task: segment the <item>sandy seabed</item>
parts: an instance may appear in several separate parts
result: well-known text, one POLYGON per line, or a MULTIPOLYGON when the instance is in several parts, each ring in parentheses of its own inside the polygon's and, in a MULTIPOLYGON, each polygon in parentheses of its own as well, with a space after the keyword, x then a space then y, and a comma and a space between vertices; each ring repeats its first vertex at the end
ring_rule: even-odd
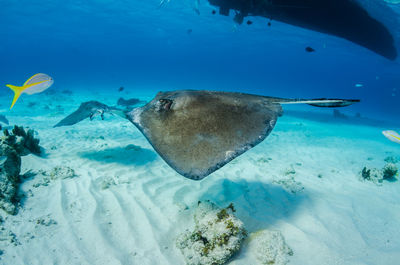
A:
MULTIPOLYGON (((194 226, 193 213, 199 200, 210 200, 222 208, 234 203, 237 218, 241 219, 250 234, 263 229, 280 230, 292 251, 289 264, 298 265, 369 264, 396 265, 400 259, 400 181, 385 181, 379 186, 371 182, 360 180, 360 172, 364 166, 382 168, 387 157, 400 157, 400 147, 382 136, 381 131, 392 128, 340 122, 331 117, 331 111, 327 109, 325 122, 288 115, 280 118, 274 130, 266 140, 200 182, 181 177, 162 160, 138 130, 126 120, 109 116, 104 120, 85 121, 70 127, 51 128, 61 119, 78 107, 81 101, 95 99, 111 105, 121 94, 105 95, 78 95, 65 92, 28 96, 24 95, 12 111, 8 111, 9 95, 0 97, 1 114, 5 114, 11 123, 36 129, 45 153, 40 157, 29 155, 22 158, 22 182, 20 191, 23 195, 18 213, 13 216, 2 213, 3 219, 0 236, 0 263, 7 264, 185 264, 185 260, 174 242, 178 235, 194 226)), ((229 264, 259 264, 246 241, 241 250, 229 264)), ((147 101, 152 95, 136 95, 147 101)), ((124 92, 123 97, 135 97, 124 92)))

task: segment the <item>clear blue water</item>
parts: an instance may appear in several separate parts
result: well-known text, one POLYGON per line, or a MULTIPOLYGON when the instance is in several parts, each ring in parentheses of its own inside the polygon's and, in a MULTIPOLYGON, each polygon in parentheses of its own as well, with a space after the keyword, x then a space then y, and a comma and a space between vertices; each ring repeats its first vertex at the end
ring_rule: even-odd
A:
MULTIPOLYGON (((23 0, 17 1, 5 0, 1 2, 0 19, 0 84, 20 84, 33 73, 44 72, 55 78, 53 89, 62 90, 66 89, 80 91, 84 89, 91 90, 94 94, 117 89, 121 86, 134 91, 152 91, 182 89, 204 89, 236 91, 283 97, 331 97, 360 98, 362 103, 345 110, 396 121, 400 114, 398 105, 400 94, 400 61, 390 61, 359 46, 338 38, 273 21, 271 27, 266 26, 267 20, 263 18, 250 18, 254 23, 250 26, 245 24, 238 26, 228 17, 210 14, 213 9, 206 1, 200 1, 200 16, 194 12, 192 1, 174 0, 159 9, 159 0, 135 1, 42 1, 23 0), (313 47, 317 52, 307 54, 304 50, 307 45, 313 47), (354 87, 359 82, 364 87, 354 87)), ((386 14, 385 9, 379 10, 372 5, 375 10, 369 10, 389 25, 397 40, 398 34, 392 13, 386 14)), ((4 86, 0 93, 9 95, 11 102, 12 92, 4 86)), ((389 7, 399 14, 400 6, 393 5, 389 7)))
MULTIPOLYGON (((398 264, 400 240, 399 180, 385 180, 381 186, 360 179, 363 168, 381 170, 390 158, 400 163, 399 145, 388 140, 381 134, 382 130, 400 130, 400 59, 391 61, 347 40, 273 21, 270 28, 265 18, 251 17, 252 25, 235 25, 232 12, 229 17, 211 13, 215 8, 200 0, 200 16, 193 9, 193 0, 172 0, 161 8, 157 0, 0 0, 0 114, 8 117, 11 125, 17 124, 34 129, 43 149, 42 156, 23 156, 20 176, 14 177, 20 197, 17 214, 3 218, 2 205, 5 196, 0 195, 0 264, 184 264, 184 258, 176 247, 176 237, 186 229, 193 227, 192 213, 200 200, 211 200, 224 207, 233 201, 238 216, 251 234, 262 229, 275 229, 283 232, 288 243, 294 250, 291 264, 398 264), (141 133, 128 121, 107 115, 105 121, 83 122, 76 126, 51 128, 78 107, 81 101, 91 99, 113 105, 120 96, 129 97, 143 96, 147 100, 161 90, 203 89, 244 92, 270 96, 294 98, 317 98, 324 97, 361 99, 361 103, 339 110, 348 115, 358 114, 391 123, 367 122, 356 119, 333 119, 331 109, 320 109, 309 106, 283 106, 292 115, 280 118, 275 129, 265 141, 198 183, 181 176, 160 157, 141 133), (34 73, 45 73, 54 78, 55 83, 47 92, 30 96, 24 94, 14 108, 9 110, 13 94, 6 84, 21 85, 34 73), (305 52, 307 45, 315 49, 313 53, 305 52), (67 90, 74 93, 52 93, 67 90), (117 92, 122 85, 125 92, 117 92)), ((400 46, 400 4, 386 6, 383 0, 359 0, 372 15, 387 26, 400 46)), ((251 264, 252 249, 241 251, 234 264, 251 264)), ((0 171, 7 161, 0 156, 0 171)), ((0 182, 0 192, 9 187, 0 182)), ((0 178, 5 183, 4 170, 0 178)))

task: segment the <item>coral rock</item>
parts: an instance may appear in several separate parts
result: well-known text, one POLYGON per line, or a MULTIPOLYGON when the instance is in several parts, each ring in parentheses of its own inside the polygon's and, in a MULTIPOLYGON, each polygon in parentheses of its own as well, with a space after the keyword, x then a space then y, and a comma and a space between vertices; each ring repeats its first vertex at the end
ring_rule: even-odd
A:
POLYGON ((182 252, 188 265, 216 265, 226 263, 240 248, 241 244, 247 235, 242 222, 233 215, 234 209, 232 204, 226 208, 221 209, 211 202, 200 202, 194 216, 195 224, 195 228, 193 232, 188 231, 179 236, 177 240, 177 246, 182 252))
POLYGON ((378 185, 382 185, 383 180, 387 180, 391 181, 392 180, 396 180, 397 172, 398 174, 398 169, 396 165, 392 163, 387 163, 383 168, 382 170, 375 168, 368 169, 367 167, 364 167, 360 173, 361 179, 371 181, 378 185))
POLYGON ((4 135, 0 138, 0 207, 8 213, 11 214, 16 214, 16 206, 18 202, 17 196, 20 180, 21 156, 29 154, 29 153, 40 154, 39 140, 34 137, 34 131, 32 130, 25 131, 22 127, 15 126, 11 133, 5 129, 3 132, 4 135))
POLYGON ((382 170, 383 175, 383 179, 387 180, 391 180, 394 179, 398 172, 398 169, 396 165, 392 163, 387 163, 382 170))
POLYGON ((249 249, 254 249, 255 254, 258 261, 263 264, 286 265, 289 261, 289 256, 293 256, 293 253, 289 246, 287 245, 283 236, 280 231, 262 230, 251 235, 251 240, 249 244, 249 249))
POLYGON ((22 126, 14 126, 11 133, 6 129, 3 131, 4 135, 1 139, 0 142, 2 145, 5 144, 10 146, 14 148, 17 153, 21 156, 27 155, 31 153, 36 155, 40 155, 41 151, 39 144, 39 139, 34 138, 34 130, 30 129, 26 131, 24 129, 22 126))

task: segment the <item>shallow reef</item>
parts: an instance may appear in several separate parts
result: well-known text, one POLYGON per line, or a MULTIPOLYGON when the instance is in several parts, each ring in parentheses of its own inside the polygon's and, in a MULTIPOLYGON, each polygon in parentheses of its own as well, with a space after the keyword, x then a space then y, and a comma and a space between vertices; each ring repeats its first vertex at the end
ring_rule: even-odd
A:
POLYGON ((15 126, 10 133, 7 129, 3 130, 3 135, 0 139, 0 207, 6 212, 10 214, 16 214, 18 200, 17 195, 20 182, 21 156, 27 155, 31 153, 38 155, 40 155, 41 151, 39 144, 39 139, 34 138, 34 131, 30 129, 26 131, 22 126, 15 126))
POLYGON ((187 231, 178 237, 176 243, 178 249, 180 249, 188 265, 214 265, 225 264, 240 248, 243 241, 246 237, 247 233, 242 222, 233 214, 235 210, 232 204, 225 208, 221 209, 214 204, 208 201, 198 202, 198 207, 195 212, 194 216, 195 226, 194 231, 187 231))

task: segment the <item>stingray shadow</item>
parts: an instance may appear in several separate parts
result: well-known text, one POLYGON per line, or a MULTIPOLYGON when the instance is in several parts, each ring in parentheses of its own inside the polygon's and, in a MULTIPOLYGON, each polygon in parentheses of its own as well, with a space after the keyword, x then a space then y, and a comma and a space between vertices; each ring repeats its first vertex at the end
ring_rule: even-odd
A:
POLYGON ((139 166, 144 165, 151 162, 155 160, 157 156, 155 152, 149 149, 142 148, 139 146, 133 145, 129 145, 125 147, 118 147, 105 149, 97 151, 81 152, 77 154, 84 158, 106 163, 117 163, 125 165, 130 165, 139 166))
POLYGON ((250 232, 273 227, 275 223, 290 219, 301 207, 308 199, 307 191, 304 190, 295 194, 285 190, 280 186, 266 182, 250 181, 243 180, 237 181, 232 181, 228 179, 217 180, 213 185, 211 185, 200 198, 200 200, 209 200, 221 207, 226 207, 232 202, 237 211, 235 215, 244 222, 245 226, 249 228, 250 232))

